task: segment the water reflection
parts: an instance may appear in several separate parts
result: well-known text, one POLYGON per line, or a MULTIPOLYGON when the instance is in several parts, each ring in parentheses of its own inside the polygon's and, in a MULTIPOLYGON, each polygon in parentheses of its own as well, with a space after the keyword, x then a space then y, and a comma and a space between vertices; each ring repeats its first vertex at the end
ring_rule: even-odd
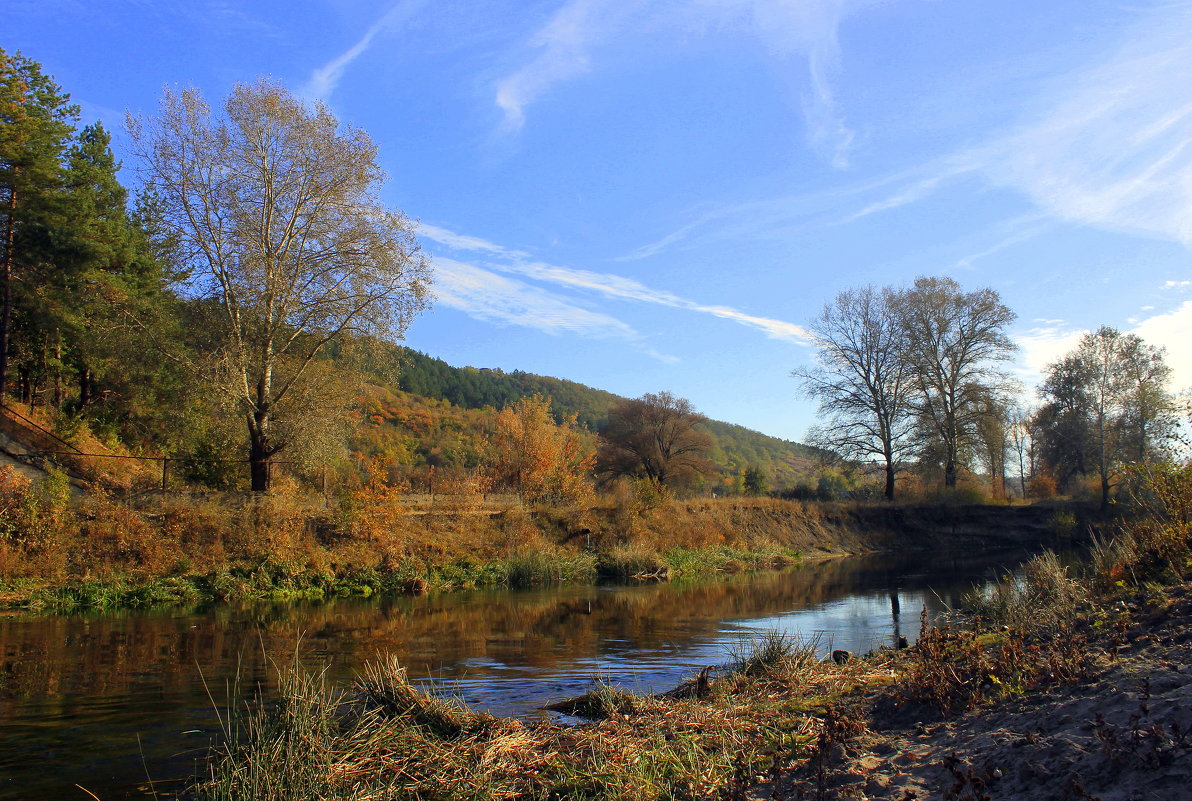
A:
POLYGON ((400 598, 281 605, 223 606, 203 611, 166 610, 66 617, 8 615, 0 623, 0 798, 85 798, 76 783, 106 799, 132 797, 149 772, 156 780, 182 777, 210 741, 215 723, 209 695, 222 702, 236 674, 244 686, 269 690, 271 660, 289 661, 296 652, 310 665, 329 665, 332 678, 346 683, 363 662, 380 654, 395 653, 413 675, 498 714, 539 715, 543 705, 583 691, 595 675, 606 676, 639 691, 664 690, 703 665, 724 662, 727 647, 749 634, 772 629, 819 637, 820 647, 862 651, 917 635, 921 610, 937 613, 973 584, 1019 561, 1021 554, 989 553, 947 557, 940 554, 831 560, 783 572, 742 576, 716 582, 625 587, 562 587, 520 592, 482 591, 400 598))

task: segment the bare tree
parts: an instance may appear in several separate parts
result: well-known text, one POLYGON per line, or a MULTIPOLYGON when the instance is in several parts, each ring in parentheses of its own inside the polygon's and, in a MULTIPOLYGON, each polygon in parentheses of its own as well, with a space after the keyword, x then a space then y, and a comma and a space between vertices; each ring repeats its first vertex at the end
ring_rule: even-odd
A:
POLYGON ((849 459, 880 458, 885 470, 885 498, 894 500, 896 472, 908 446, 908 436, 912 423, 909 402, 912 387, 911 374, 903 346, 903 334, 897 309, 898 295, 887 287, 879 290, 869 286, 839 293, 807 327, 817 348, 817 366, 793 369, 792 376, 802 381, 804 394, 819 401, 819 413, 827 419, 815 432, 816 442, 849 459))
POLYGON ((1009 407, 1008 428, 1010 450, 1016 460, 1021 495, 1024 499, 1028 497, 1028 482, 1035 474, 1035 448, 1032 421, 1036 413, 1016 403, 1009 407))
POLYGON ((191 271, 189 291, 212 302, 214 331, 222 345, 222 359, 232 380, 226 388, 246 422, 253 491, 268 490, 270 459, 294 437, 275 435, 276 421, 301 418, 285 408, 297 400, 313 359, 329 344, 351 333, 399 339, 412 317, 428 304, 429 267, 417 248, 411 221, 380 203, 377 193, 385 177, 376 162, 376 147, 363 131, 342 126, 321 103, 309 107, 277 84, 261 79, 234 87, 220 115, 215 116, 196 90, 166 91, 155 118, 128 117, 128 126, 148 184, 160 200, 162 217, 191 271))
POLYGON ((991 388, 1003 383, 1005 377, 996 364, 1008 359, 1016 347, 1003 331, 1017 316, 1003 304, 997 292, 988 288, 965 293, 953 279, 938 277, 919 277, 912 288, 900 294, 899 309, 908 362, 914 373, 917 390, 916 406, 922 431, 930 438, 923 444, 925 450, 938 454, 944 468, 945 486, 955 488, 964 449, 972 443, 991 388))
POLYGON ((1013 437, 1011 413, 1011 396, 1008 391, 1011 386, 991 390, 981 402, 981 412, 976 424, 979 458, 989 475, 991 493, 994 498, 1007 498, 1006 475, 1006 461, 1013 437))
POLYGON ((637 399, 622 400, 610 410, 608 423, 602 434, 603 440, 597 456, 597 472, 606 475, 624 475, 641 477, 669 486, 681 484, 712 470, 707 455, 712 443, 711 438, 699 425, 706 419, 695 410, 689 401, 666 392, 648 393, 637 399))

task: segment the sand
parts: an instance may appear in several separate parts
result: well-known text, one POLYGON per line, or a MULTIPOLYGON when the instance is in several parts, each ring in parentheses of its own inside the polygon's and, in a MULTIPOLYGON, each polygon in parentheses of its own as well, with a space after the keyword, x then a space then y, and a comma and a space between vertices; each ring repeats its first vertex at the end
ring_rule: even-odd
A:
POLYGON ((823 771, 814 763, 801 771, 751 790, 748 799, 866 799, 888 801, 984 801, 1046 800, 1051 801, 1192 801, 1192 584, 1169 589, 1165 600, 1137 612, 1121 646, 1104 637, 1094 651, 1091 680, 1079 684, 1053 686, 1002 699, 948 720, 926 709, 891 708, 888 692, 862 700, 867 730, 847 742, 829 745, 822 756, 823 771))

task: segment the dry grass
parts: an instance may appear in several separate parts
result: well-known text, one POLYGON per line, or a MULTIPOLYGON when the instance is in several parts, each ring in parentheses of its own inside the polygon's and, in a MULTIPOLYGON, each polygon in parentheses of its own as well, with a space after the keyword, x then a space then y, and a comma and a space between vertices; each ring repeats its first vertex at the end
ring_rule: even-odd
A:
POLYGON ((891 670, 878 662, 819 663, 805 647, 782 647, 782 657, 773 659, 775 640, 767 639, 758 644, 771 653, 765 659, 744 659, 755 668, 711 681, 702 697, 637 696, 607 684, 596 687, 590 712, 600 719, 577 727, 543 723, 530 726, 477 713, 411 686, 400 666, 389 660, 367 667, 351 693, 329 689, 321 675, 290 666, 281 670, 279 700, 255 708, 230 728, 226 744, 214 754, 208 774, 191 790, 195 798, 209 800, 339 798, 495 799, 562 798, 617 799, 717 797, 811 758, 826 729, 836 738, 842 725, 831 701, 858 687, 891 680, 891 670))
POLYGON ((465 514, 457 510, 415 514, 397 502, 402 486, 386 484, 382 476, 353 488, 328 506, 294 482, 279 482, 278 491, 263 499, 217 493, 119 499, 97 494, 74 500, 63 477, 34 482, 0 469, 0 590, 24 589, 26 602, 38 592, 51 603, 78 604, 84 597, 66 591, 79 579, 111 585, 112 591, 88 592, 86 602, 120 603, 131 591, 166 579, 189 581, 194 595, 216 598, 393 592, 412 585, 441 588, 505 583, 518 586, 564 581, 591 581, 597 573, 622 579, 666 580, 676 574, 770 568, 793 562, 798 548, 831 541, 832 533, 822 531, 820 511, 795 502, 762 499, 685 502, 662 500, 659 506, 634 512, 633 535, 626 537, 613 509, 546 510, 506 509, 494 514, 465 514))

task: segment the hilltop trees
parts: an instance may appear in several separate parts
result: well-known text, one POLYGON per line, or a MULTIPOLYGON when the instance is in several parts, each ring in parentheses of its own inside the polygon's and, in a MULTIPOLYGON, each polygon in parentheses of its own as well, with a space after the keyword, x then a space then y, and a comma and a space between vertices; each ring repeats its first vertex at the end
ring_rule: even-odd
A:
POLYGON ((129 131, 144 165, 146 181, 159 199, 161 218, 190 274, 190 290, 208 300, 209 326, 219 342, 218 362, 225 380, 221 390, 233 402, 246 426, 253 490, 269 489, 269 460, 295 438, 283 422, 304 417, 291 407, 306 393, 312 360, 328 345, 351 333, 397 339, 428 300, 429 267, 417 248, 411 221, 380 203, 376 196, 384 177, 376 162, 376 147, 363 131, 342 127, 321 103, 311 108, 279 86, 264 79, 235 88, 216 116, 196 91, 166 92, 156 118, 129 118, 129 131))

